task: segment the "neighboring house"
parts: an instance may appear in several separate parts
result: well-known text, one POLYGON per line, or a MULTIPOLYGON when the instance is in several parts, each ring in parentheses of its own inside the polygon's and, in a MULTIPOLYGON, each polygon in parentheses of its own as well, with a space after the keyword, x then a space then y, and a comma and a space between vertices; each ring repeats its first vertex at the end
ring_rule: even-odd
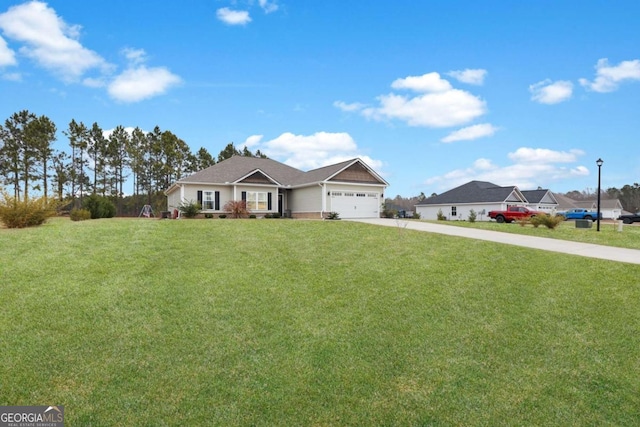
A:
POLYGON ((554 194, 549 189, 538 189, 536 190, 525 190, 521 192, 529 202, 525 206, 533 210, 545 212, 552 215, 557 209, 559 203, 554 194))
POLYGON ((416 205, 416 211, 422 219, 436 219, 439 211, 449 220, 467 220, 471 210, 475 210, 477 221, 489 220, 487 213, 492 210, 504 210, 511 205, 526 206, 533 209, 551 212, 555 209, 557 202, 549 190, 520 191, 517 186, 502 187, 489 182, 479 181, 472 181, 441 194, 426 199, 416 205))
MULTIPOLYGON (((582 208, 597 211, 597 200, 575 200, 559 194, 555 194, 559 204, 557 211, 562 211, 574 208, 582 208)), ((623 212, 623 208, 619 199, 602 199, 601 197, 600 208, 603 219, 617 219, 623 212)))
POLYGON ((195 173, 174 183, 165 192, 170 210, 176 209, 182 202, 197 201, 202 205, 202 213, 223 214, 226 202, 246 200, 248 210, 253 214, 260 215, 277 212, 284 216, 296 218, 325 218, 329 212, 337 212, 340 218, 370 218, 379 217, 385 189, 389 184, 376 172, 358 158, 305 172, 271 159, 239 156, 235 156, 195 173))

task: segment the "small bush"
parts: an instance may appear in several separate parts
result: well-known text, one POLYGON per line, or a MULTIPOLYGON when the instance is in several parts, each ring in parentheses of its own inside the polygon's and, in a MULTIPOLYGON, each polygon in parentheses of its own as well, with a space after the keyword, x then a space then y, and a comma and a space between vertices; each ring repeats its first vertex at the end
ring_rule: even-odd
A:
POLYGON ((265 220, 266 219, 268 219, 272 218, 272 214, 268 213, 264 215, 265 220))
POLYGON ((558 225, 564 221, 564 217, 561 215, 537 215, 530 218, 531 224, 535 227, 542 225, 550 229, 555 229, 558 225))
POLYGON ((327 219, 332 220, 339 220, 339 213, 335 212, 329 212, 327 215, 327 219))
POLYGON ((210 213, 206 213, 204 214, 205 218, 210 219, 211 219, 215 216, 214 215, 210 213))
POLYGON ((8 228, 21 228, 38 226, 46 222, 48 218, 55 215, 55 204, 43 198, 35 198, 21 201, 9 196, 3 192, 0 202, 0 221, 8 228))
POLYGON ((194 218, 200 213, 201 207, 199 203, 192 201, 184 201, 178 205, 178 210, 180 211, 181 215, 187 218, 194 218))
POLYGON ((446 216, 443 213, 441 209, 439 209, 437 213, 437 219, 438 221, 442 221, 446 220, 446 216))
POLYGON ((471 209, 469 212, 468 218, 469 222, 474 223, 476 223, 475 222, 477 218, 477 214, 474 209, 471 209))
POLYGON ((74 221, 82 221, 91 219, 91 213, 89 210, 83 209, 77 209, 75 208, 70 211, 69 215, 71 220, 74 221))
POLYGON ((271 214, 271 217, 274 218, 281 218, 281 214, 279 212, 275 212, 271 214))
POLYGON ((239 201, 230 201, 225 204, 224 209, 227 212, 235 218, 240 218, 249 214, 249 210, 247 208, 246 203, 243 199, 239 201))
POLYGON ((107 218, 111 218, 115 216, 116 212, 116 208, 114 204, 109 200, 107 198, 96 195, 91 195, 84 198, 82 203, 83 209, 88 210, 91 215, 91 219, 107 218))
POLYGON ((421 214, 417 212, 414 212, 412 217, 413 219, 417 219, 417 220, 421 219, 421 214))
POLYGON ((218 218, 223 219, 227 217, 227 215, 225 214, 220 214, 218 217, 218 218))
POLYGON ((254 214, 250 214, 249 217, 251 219, 255 219, 256 217, 256 215, 254 214))

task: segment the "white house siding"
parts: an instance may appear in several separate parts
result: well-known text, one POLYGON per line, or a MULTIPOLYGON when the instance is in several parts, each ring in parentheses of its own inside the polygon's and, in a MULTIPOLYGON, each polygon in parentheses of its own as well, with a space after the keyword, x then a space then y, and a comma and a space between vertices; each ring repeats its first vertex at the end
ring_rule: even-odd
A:
POLYGON ((473 209, 476 213, 476 221, 489 221, 488 212, 492 210, 499 210, 506 209, 507 204, 501 204, 462 204, 440 205, 428 205, 416 206, 416 211, 420 216, 421 219, 432 220, 437 220, 438 211, 441 210, 447 220, 468 220, 470 212, 473 209), (452 214, 452 208, 455 207, 456 213, 455 217, 452 214), (484 214, 480 213, 484 210, 484 214))
POLYGON ((292 191, 288 200, 288 209, 292 210, 292 215, 296 217, 296 214, 303 214, 302 217, 306 214, 317 213, 319 218, 322 208, 322 197, 323 187, 317 184, 312 186, 301 188, 297 188, 293 191, 292 191))
POLYGON ((168 195, 168 203, 170 211, 177 208, 180 203, 184 202, 197 201, 198 197, 197 192, 202 191, 220 192, 220 198, 219 200, 220 210, 203 210, 204 213, 223 213, 226 202, 237 200, 242 200, 242 191, 251 191, 271 193, 272 203, 271 210, 260 210, 254 212, 257 214, 272 212, 277 212, 278 208, 278 188, 271 186, 241 185, 237 185, 234 192, 234 185, 221 185, 217 186, 209 184, 184 184, 184 198, 182 201, 180 197, 181 192, 180 187, 176 188, 172 193, 168 195))

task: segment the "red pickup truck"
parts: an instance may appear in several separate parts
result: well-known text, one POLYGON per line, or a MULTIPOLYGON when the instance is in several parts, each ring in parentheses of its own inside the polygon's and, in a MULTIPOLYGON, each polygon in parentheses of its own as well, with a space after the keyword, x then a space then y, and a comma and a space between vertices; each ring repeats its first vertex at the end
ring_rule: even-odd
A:
POLYGON ((543 215, 546 213, 531 210, 525 207, 519 206, 510 206, 505 210, 501 210, 491 211, 487 214, 491 219, 495 219, 498 223, 511 222, 522 219, 526 219, 538 215, 543 215))

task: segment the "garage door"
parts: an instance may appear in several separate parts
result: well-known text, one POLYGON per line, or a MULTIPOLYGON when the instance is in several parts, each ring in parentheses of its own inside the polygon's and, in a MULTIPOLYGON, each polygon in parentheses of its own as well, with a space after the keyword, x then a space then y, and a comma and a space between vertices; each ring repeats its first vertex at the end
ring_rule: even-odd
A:
POLYGON ((331 210, 338 213, 340 218, 375 218, 379 217, 380 211, 380 193, 374 192, 355 192, 331 191, 331 210))

